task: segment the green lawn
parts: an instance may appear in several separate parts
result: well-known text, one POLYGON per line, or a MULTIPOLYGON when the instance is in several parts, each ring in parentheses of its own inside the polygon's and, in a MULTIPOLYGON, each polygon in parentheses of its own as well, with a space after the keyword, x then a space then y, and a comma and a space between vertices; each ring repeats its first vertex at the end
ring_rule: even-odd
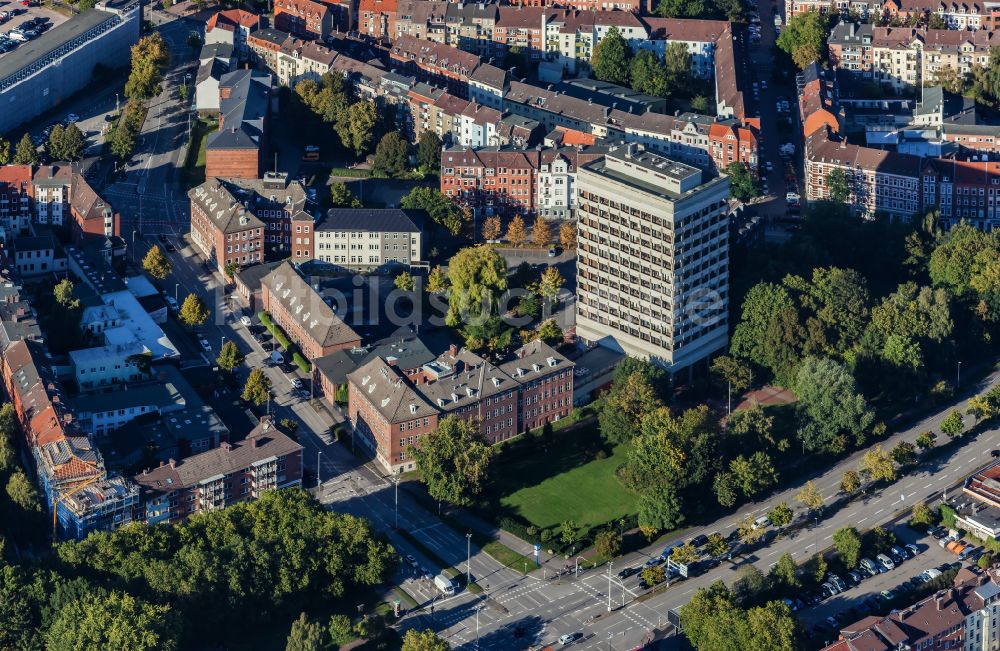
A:
POLYGON ((605 459, 597 459, 595 455, 602 447, 596 424, 559 435, 547 450, 541 449, 508 460, 502 459, 493 472, 495 479, 490 491, 498 498, 501 506, 519 515, 541 529, 556 526, 567 520, 572 520, 581 528, 587 529, 636 513, 637 497, 625 489, 616 478, 615 470, 624 462, 627 446, 623 444, 613 448, 605 459))
POLYGON ((185 181, 188 187, 194 187, 204 182, 205 178, 206 152, 208 135, 216 131, 218 127, 218 122, 210 118, 201 118, 192 124, 191 137, 189 148, 186 157, 184 172, 185 181))

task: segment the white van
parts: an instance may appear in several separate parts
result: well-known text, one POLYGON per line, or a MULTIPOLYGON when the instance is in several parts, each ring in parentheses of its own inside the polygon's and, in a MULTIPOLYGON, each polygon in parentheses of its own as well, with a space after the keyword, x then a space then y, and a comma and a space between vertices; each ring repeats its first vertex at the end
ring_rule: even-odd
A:
POLYGON ((760 516, 753 522, 752 527, 754 530, 766 527, 772 524, 767 516, 760 516))
POLYGON ((273 351, 270 357, 272 364, 280 365, 284 363, 284 358, 281 352, 277 351, 273 351))
POLYGON ((455 589, 453 580, 443 574, 440 574, 435 577, 434 582, 435 586, 445 595, 450 596, 455 594, 455 589))

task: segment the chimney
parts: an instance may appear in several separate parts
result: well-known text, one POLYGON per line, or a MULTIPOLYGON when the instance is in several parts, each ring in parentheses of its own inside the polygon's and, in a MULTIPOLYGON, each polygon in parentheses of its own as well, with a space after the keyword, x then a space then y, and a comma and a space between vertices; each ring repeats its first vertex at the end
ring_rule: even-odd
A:
POLYGON ((936 605, 937 610, 939 611, 943 610, 944 604, 944 599, 942 595, 938 595, 935 599, 936 605))
POLYGON ((458 350, 458 349, 457 345, 453 343, 454 344, 450 344, 448 351, 450 356, 453 357, 457 356, 458 350))
POLYGON ((176 460, 172 458, 170 458, 168 462, 170 467, 172 468, 176 468, 176 460))
POLYGON ((162 467, 166 465, 166 463, 162 460, 160 460, 159 465, 159 467, 162 467))
POLYGON ((258 437, 254 436, 249 438, 251 448, 252 448, 256 449, 259 445, 259 441, 258 437))
POLYGON ((220 448, 225 451, 231 451, 232 447, 230 443, 224 441, 220 443, 220 448))

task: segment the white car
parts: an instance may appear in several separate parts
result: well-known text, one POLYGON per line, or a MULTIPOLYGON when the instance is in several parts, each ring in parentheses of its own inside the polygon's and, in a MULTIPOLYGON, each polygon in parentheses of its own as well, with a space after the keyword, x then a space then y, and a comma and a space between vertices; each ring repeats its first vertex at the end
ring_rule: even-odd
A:
POLYGON ((251 318, 245 315, 240 318, 240 323, 244 326, 249 328, 252 324, 251 318))
POLYGON ((211 352, 212 350, 211 344, 202 336, 199 335, 199 343, 202 348, 205 352, 211 352))
POLYGON ((299 389, 303 388, 303 384, 301 380, 302 379, 297 378, 292 378, 291 377, 290 382, 293 388, 298 389, 299 389))
POLYGON ((773 165, 771 161, 765 161, 765 166, 768 172, 772 172, 773 170, 773 165))
POLYGON ((14 41, 19 42, 26 42, 29 38, 21 32, 17 31, 12 31, 7 34, 8 38, 14 41))

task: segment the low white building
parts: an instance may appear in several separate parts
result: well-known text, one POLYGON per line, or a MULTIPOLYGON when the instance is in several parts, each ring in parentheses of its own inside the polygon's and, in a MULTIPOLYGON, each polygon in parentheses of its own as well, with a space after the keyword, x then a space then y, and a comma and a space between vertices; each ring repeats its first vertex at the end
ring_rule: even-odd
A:
POLYGON ((423 219, 419 213, 398 209, 331 209, 323 220, 315 226, 315 240, 314 259, 346 269, 359 270, 371 270, 401 266, 406 267, 425 264, 423 228, 423 219))
POLYGON ((139 381, 147 377, 143 369, 148 366, 149 358, 141 359, 150 352, 137 341, 124 344, 107 345, 71 351, 69 355, 74 377, 81 391, 139 381))

